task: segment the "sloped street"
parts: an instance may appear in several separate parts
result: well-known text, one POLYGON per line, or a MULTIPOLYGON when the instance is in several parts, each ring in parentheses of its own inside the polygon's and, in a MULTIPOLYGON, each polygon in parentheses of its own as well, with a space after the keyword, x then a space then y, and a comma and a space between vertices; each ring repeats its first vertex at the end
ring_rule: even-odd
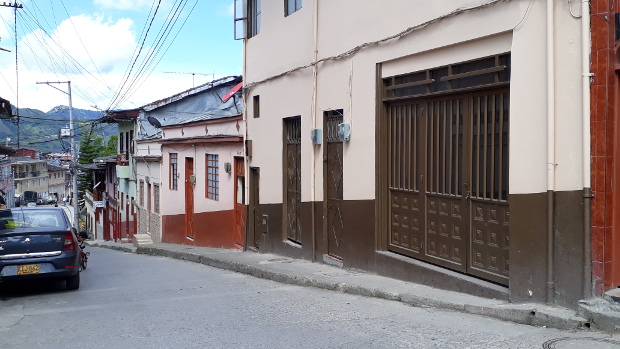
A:
POLYGON ((10 285, 2 284, 0 291, 0 348, 65 348, 82 346, 92 348, 440 348, 544 348, 608 348, 617 348, 608 335, 587 331, 566 331, 516 324, 484 317, 428 308, 411 307, 402 303, 274 282, 190 262, 89 247, 91 254, 88 269, 82 272, 82 287, 76 291, 66 291, 63 283, 10 285))

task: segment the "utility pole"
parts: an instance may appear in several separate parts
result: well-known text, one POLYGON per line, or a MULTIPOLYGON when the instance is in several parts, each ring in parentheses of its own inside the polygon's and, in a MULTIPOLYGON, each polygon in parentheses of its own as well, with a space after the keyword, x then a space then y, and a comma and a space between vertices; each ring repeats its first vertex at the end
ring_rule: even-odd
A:
POLYGON ((73 111, 72 102, 71 85, 71 81, 66 81, 62 82, 37 82, 37 84, 46 84, 68 95, 69 103, 69 118, 70 136, 71 164, 70 169, 72 173, 72 180, 73 202, 74 212, 73 227, 79 231, 79 220, 78 201, 77 178, 77 160, 75 142, 75 137, 73 121, 73 111), (68 87, 68 93, 51 84, 61 84, 66 83, 68 87))
MULTIPOLYGON (((17 23, 17 9, 22 9, 23 5, 16 2, 13 3, 9 2, 10 3, 3 2, 0 7, 9 7, 14 9, 14 27, 15 49, 15 58, 16 80, 16 99, 15 103, 16 109, 15 116, 16 114, 17 134, 17 149, 21 148, 20 147, 20 129, 19 106, 19 91, 18 56, 18 46, 17 23)), ((4 51, 11 52, 6 49, 1 49, 4 51)))

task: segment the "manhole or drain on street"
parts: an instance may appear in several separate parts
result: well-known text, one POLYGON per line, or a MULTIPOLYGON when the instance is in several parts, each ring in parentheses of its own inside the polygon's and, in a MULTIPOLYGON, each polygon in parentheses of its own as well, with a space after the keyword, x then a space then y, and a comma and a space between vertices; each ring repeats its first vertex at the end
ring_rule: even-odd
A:
POLYGON ((561 338, 553 339, 543 343, 542 347, 545 349, 576 349, 580 348, 597 349, 616 349, 620 348, 620 341, 613 340, 606 338, 593 338, 589 337, 583 338, 570 338, 561 338))

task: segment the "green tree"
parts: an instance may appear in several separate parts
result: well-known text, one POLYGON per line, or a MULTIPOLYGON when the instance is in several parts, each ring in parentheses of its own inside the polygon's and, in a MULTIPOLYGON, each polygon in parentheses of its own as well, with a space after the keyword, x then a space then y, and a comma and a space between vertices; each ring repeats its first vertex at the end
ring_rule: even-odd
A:
MULTIPOLYGON (((96 135, 97 134, 91 129, 90 133, 86 134, 80 143, 78 162, 80 164, 92 164, 94 159, 102 156, 106 149, 103 138, 96 135)), ((91 190, 93 185, 93 175, 92 171, 85 171, 83 170, 79 172, 78 179, 78 199, 84 197, 85 190, 91 190)))
POLYGON ((110 156, 117 155, 118 143, 118 135, 111 135, 109 139, 108 140, 107 145, 104 149, 101 155, 102 156, 110 156))

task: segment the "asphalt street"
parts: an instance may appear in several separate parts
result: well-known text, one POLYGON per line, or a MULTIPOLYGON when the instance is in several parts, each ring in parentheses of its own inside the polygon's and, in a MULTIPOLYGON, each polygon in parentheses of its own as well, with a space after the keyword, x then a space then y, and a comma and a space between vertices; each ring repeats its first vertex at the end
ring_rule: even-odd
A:
POLYGON ((80 290, 66 291, 63 283, 0 284, 0 348, 67 348, 76 347, 99 348, 513 348, 620 348, 620 340, 592 331, 565 331, 517 324, 484 317, 437 309, 413 307, 397 302, 306 287, 287 285, 194 263, 161 257, 134 254, 99 248, 88 248, 91 253, 88 268, 82 274, 80 290))

